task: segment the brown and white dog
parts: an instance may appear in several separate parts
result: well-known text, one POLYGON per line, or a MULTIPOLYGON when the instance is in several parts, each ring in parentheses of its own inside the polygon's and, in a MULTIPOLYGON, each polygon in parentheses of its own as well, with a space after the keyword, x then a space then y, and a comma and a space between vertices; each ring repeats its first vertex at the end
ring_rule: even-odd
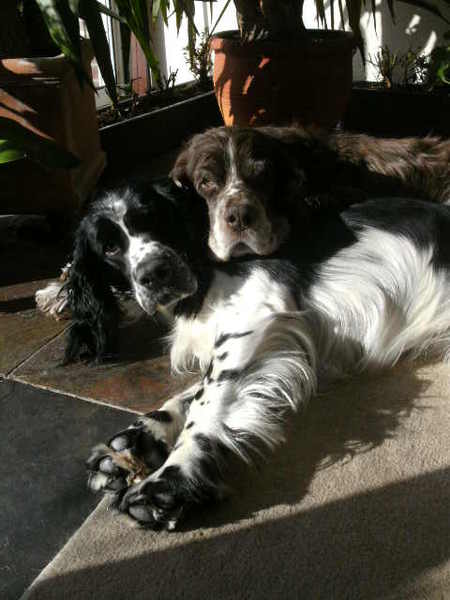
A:
POLYGON ((312 206, 316 204, 343 208, 351 203, 378 196, 408 196, 438 202, 450 202, 450 141, 433 137, 396 139, 380 139, 361 134, 354 134, 342 132, 329 134, 299 127, 226 128, 218 127, 192 137, 179 155, 170 174, 178 185, 193 186, 208 205, 210 221, 209 246, 218 259, 225 261, 244 254, 271 255, 289 235, 290 226, 294 221, 299 235, 312 206))

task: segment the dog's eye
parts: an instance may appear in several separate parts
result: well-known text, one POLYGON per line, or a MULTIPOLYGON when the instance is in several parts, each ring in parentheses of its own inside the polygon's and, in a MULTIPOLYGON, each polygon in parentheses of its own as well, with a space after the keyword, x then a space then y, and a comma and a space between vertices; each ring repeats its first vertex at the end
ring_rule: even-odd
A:
POLYGON ((215 185, 214 181, 208 176, 203 176, 200 181, 199 184, 201 188, 207 189, 211 189, 216 186, 215 185))
POLYGON ((105 243, 103 250, 105 255, 110 257, 115 256, 119 254, 121 250, 119 246, 117 244, 113 243, 107 243, 106 245, 105 243))

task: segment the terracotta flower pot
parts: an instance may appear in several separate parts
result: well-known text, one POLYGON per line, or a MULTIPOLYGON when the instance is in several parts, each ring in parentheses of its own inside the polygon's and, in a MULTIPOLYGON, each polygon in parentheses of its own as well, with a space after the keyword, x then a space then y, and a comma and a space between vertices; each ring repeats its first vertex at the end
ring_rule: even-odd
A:
POLYGON ((211 47, 214 52, 214 87, 219 106, 226 125, 240 125, 287 124, 297 122, 331 128, 342 118, 351 94, 352 78, 352 59, 355 49, 355 37, 349 32, 309 30, 308 40, 291 40, 284 42, 263 42, 241 43, 237 32, 225 32, 212 37, 211 47))
MULTIPOLYGON (((71 65, 62 54, 54 57, 32 58, 14 58, 0 60, 0 116, 15 120, 23 126, 44 137, 52 139, 82 160, 80 166, 72 170, 60 169, 50 170, 30 160, 26 159, 0 165, 0 213, 73 213, 82 205, 97 181, 105 165, 105 155, 101 149, 96 114, 94 91, 87 83, 81 87, 71 65)), ((83 43, 84 63, 89 66, 92 55, 90 43, 83 43)))

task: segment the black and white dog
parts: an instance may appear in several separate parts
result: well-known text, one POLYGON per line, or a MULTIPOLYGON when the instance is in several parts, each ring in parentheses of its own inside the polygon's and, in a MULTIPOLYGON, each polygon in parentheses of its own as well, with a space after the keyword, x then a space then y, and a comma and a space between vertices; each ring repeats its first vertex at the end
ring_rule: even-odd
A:
POLYGON ((72 360, 84 344, 97 356, 110 351, 119 312, 109 284, 130 286, 139 305, 148 315, 161 311, 173 321, 170 339, 172 369, 176 372, 197 365, 201 372, 198 384, 172 398, 103 445, 95 447, 88 461, 90 488, 115 493, 120 509, 142 524, 172 530, 187 508, 211 498, 220 498, 226 489, 226 468, 233 453, 245 460, 282 442, 285 418, 312 397, 319 383, 350 372, 393 365, 403 355, 414 356, 428 350, 447 356, 450 348, 450 207, 409 200, 380 199, 339 212, 318 212, 312 235, 282 248, 276 256, 214 264, 207 259, 207 218, 201 201, 165 185, 131 187, 106 196, 94 205, 80 226, 67 288, 74 319, 67 355, 72 360), (203 227, 204 237, 198 235, 199 227, 203 227))
MULTIPOLYGON (((97 362, 115 353, 117 328, 121 313, 119 301, 120 292, 130 292, 147 314, 154 314, 159 310, 169 309, 184 296, 191 296, 197 287, 195 277, 191 273, 192 265, 205 260, 207 228, 207 217, 203 206, 194 193, 180 190, 167 178, 150 184, 147 180, 136 180, 133 185, 105 193, 90 208, 76 232, 73 256, 64 281, 54 284, 64 305, 68 302, 72 318, 65 360, 69 362, 77 358, 84 347, 97 362)), ((49 287, 39 293, 45 295, 49 287)))

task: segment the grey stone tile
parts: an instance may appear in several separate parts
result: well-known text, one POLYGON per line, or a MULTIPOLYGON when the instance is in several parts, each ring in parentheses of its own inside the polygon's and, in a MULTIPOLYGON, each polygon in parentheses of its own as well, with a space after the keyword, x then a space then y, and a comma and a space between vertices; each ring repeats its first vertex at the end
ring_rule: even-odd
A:
POLYGON ((34 292, 45 286, 49 279, 0 286, 0 375, 6 375, 57 335, 68 325, 67 321, 56 321, 41 314, 35 309, 34 292))
POLYGON ((0 462, 0 597, 4 600, 15 600, 53 557, 95 506, 99 499, 87 491, 84 462, 92 445, 107 439, 115 432, 129 425, 133 418, 131 414, 41 390, 15 382, 0 380, 0 434, 2 458, 0 462))

